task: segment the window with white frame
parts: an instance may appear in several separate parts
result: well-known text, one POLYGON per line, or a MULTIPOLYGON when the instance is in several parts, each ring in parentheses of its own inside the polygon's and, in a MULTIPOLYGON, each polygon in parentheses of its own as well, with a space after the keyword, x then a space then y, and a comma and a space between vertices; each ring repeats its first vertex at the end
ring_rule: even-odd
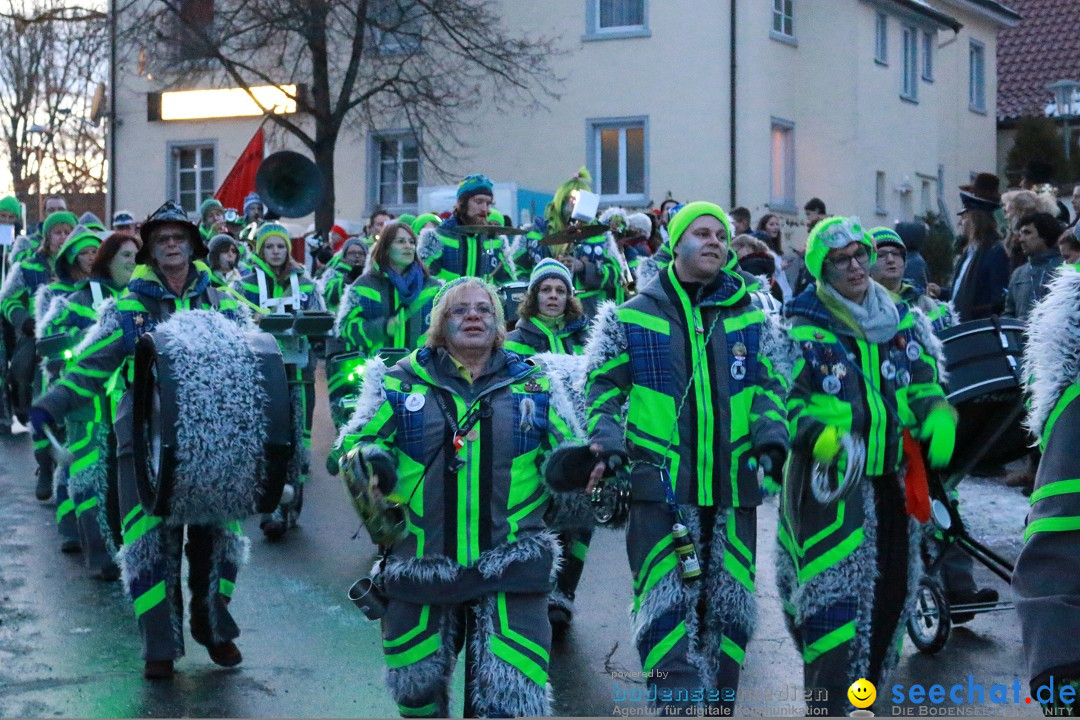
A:
POLYGON ((603 202, 643 203, 647 201, 648 182, 647 155, 647 118, 612 118, 588 121, 587 150, 589 154, 588 165, 594 176, 594 189, 598 189, 603 202))
POLYGON ((173 144, 170 148, 170 193, 187 213, 195 213, 202 202, 213 195, 216 189, 215 177, 216 149, 214 144, 173 144))
POLYGON ((934 51, 935 47, 934 34, 930 32, 924 32, 922 38, 922 72, 921 76, 924 81, 933 82, 934 51))
POLYGON ((648 11, 648 0, 586 0, 586 39, 602 39, 649 36, 647 19, 648 11))
POLYGON ((793 23, 793 6, 794 0, 773 0, 772 25, 772 34, 788 38, 794 38, 793 23))
POLYGON ((887 215, 886 198, 887 193, 886 182, 886 175, 884 171, 877 171, 875 179, 875 211, 877 215, 887 215))
POLYGON ((412 53, 420 50, 422 30, 420 19, 423 9, 408 0, 371 0, 368 4, 368 47, 383 55, 412 53))
POLYGON ((874 58, 877 63, 883 65, 887 65, 887 44, 888 19, 884 12, 877 12, 875 22, 875 51, 874 58))
POLYGON ((793 122, 777 118, 771 118, 771 124, 770 209, 797 212, 795 194, 795 140, 794 136, 795 126, 793 122))
POLYGON ((913 101, 917 100, 918 90, 918 62, 920 34, 916 28, 911 26, 904 26, 902 34, 903 65, 901 97, 905 99, 913 101))
POLYGON ((420 178, 419 144, 413 133, 398 133, 373 135, 371 143, 370 164, 369 203, 371 207, 384 207, 395 213, 416 211, 420 178))
POLYGON ((982 43, 971 39, 969 47, 969 109, 978 112, 986 112, 985 67, 985 47, 982 43))

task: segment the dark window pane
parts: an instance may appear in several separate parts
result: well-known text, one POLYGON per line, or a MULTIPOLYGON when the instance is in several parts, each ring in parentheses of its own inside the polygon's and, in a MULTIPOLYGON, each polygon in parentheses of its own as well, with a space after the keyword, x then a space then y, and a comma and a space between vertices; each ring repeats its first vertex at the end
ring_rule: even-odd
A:
POLYGON ((619 151, 619 139, 620 131, 616 129, 602 129, 600 133, 601 156, 600 161, 601 187, 601 194, 607 195, 612 194, 619 194, 619 168, 620 164, 619 151))
POLYGON ((196 187, 195 178, 195 174, 191 172, 181 172, 179 176, 180 186, 180 193, 189 192, 194 192, 196 187))
POLYGON ((200 165, 204 168, 214 168, 214 153, 213 148, 202 148, 200 151, 200 165))
POLYGON ((626 194, 640 194, 645 192, 645 166, 644 143, 644 128, 639 127, 626 129, 626 194))
POLYGON ((631 26, 644 26, 644 0, 599 0, 599 28, 613 28, 631 26))

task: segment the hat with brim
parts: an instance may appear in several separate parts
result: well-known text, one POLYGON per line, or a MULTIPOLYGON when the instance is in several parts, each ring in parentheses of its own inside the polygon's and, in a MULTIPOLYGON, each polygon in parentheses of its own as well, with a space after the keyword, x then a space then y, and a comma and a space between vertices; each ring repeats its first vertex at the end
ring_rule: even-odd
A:
POLYGON ((1000 202, 1001 198, 1000 187, 1000 179, 993 173, 977 173, 971 184, 961 185, 959 189, 976 197, 993 202, 1000 202))
POLYGON ((177 225, 187 233, 192 250, 192 259, 200 259, 206 257, 207 251, 197 226, 190 221, 187 214, 180 205, 172 201, 168 201, 149 216, 139 229, 143 244, 136 256, 136 262, 143 264, 149 263, 153 257, 152 250, 152 236, 155 230, 167 224, 177 225))
POLYGON ((960 197, 963 208, 957 214, 963 214, 969 211, 976 210, 980 210, 988 212, 993 212, 1002 207, 1000 202, 984 198, 967 191, 960 191, 960 197))

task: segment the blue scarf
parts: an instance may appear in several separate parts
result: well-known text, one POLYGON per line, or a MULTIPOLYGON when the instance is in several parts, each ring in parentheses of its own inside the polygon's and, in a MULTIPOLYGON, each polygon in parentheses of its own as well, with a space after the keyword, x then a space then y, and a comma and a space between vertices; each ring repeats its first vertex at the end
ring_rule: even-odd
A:
POLYGON ((386 271, 387 277, 396 290, 403 305, 409 305, 418 297, 424 286, 425 277, 420 264, 414 261, 403 275, 391 268, 386 271))

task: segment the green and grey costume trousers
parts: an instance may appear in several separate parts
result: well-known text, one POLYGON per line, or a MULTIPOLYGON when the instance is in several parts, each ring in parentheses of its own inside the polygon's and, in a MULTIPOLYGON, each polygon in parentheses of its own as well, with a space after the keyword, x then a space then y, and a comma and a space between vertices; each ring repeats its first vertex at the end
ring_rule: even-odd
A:
POLYGON ((118 409, 116 423, 118 497, 123 543, 119 556, 125 585, 132 599, 141 635, 144 660, 175 660, 184 655, 183 618, 183 599, 181 587, 181 554, 186 554, 189 562, 190 620, 192 637, 202 645, 211 646, 235 639, 240 631, 228 610, 239 567, 248 547, 238 522, 221 525, 169 525, 164 518, 145 513, 139 501, 135 477, 132 441, 133 425, 131 396, 126 394, 118 409))
POLYGON ((552 712, 548 676, 551 630, 547 615, 548 598, 544 593, 487 593, 470 603, 447 605, 419 605, 394 598, 388 599, 386 614, 382 621, 383 648, 388 669, 386 675, 389 689, 403 717, 450 717, 449 690, 457 655, 467 645, 464 717, 501 717, 546 716, 552 712))
POLYGON ((656 707, 679 713, 696 706, 732 707, 748 642, 757 619, 754 595, 756 571, 756 508, 681 507, 683 517, 693 539, 702 572, 696 580, 682 581, 671 533, 677 518, 666 503, 634 502, 631 507, 626 536, 627 549, 633 580, 633 626, 635 642, 652 690, 656 689, 656 707))

